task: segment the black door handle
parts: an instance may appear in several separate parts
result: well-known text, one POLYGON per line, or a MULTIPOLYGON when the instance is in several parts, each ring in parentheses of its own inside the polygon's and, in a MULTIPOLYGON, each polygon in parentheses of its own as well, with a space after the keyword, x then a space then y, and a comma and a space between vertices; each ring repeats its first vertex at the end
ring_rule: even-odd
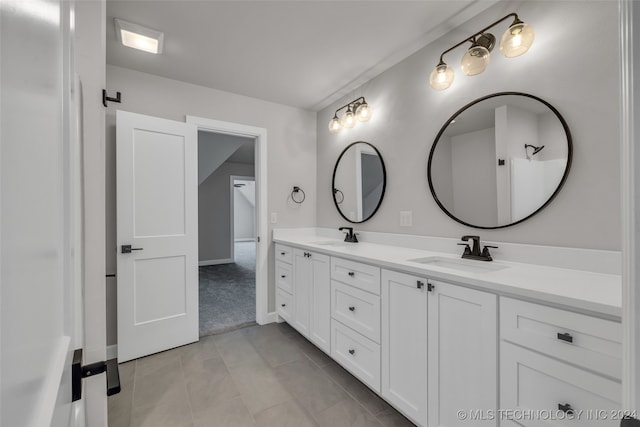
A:
POLYGON ((143 248, 132 248, 132 246, 130 245, 122 245, 121 248, 121 252, 122 254, 131 253, 132 251, 143 250, 143 248))

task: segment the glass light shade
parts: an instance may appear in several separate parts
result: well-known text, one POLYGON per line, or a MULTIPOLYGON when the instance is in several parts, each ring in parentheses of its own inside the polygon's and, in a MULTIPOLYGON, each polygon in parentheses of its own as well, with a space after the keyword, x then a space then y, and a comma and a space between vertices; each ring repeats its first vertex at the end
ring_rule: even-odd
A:
POLYGON ((517 22, 510 26, 508 30, 502 35, 500 42, 500 52, 506 57, 516 57, 521 55, 528 51, 532 44, 535 38, 535 33, 532 27, 522 22, 517 22))
POLYGON ((330 121, 328 126, 331 133, 335 134, 339 132, 342 128, 342 126, 339 119, 335 115, 330 121))
POLYGON ((341 123, 342 127, 347 128, 352 128, 354 127, 356 123, 356 119, 354 113, 353 113, 350 108, 342 117, 341 119, 341 123))
POLYGON ((489 62, 490 55, 488 49, 479 45, 473 45, 464 55, 461 62, 461 69, 466 75, 471 76, 482 73, 486 68, 489 62))
POLYGON ((362 122, 366 122, 370 119, 372 114, 372 110, 370 106, 365 102, 364 102, 360 105, 359 105, 357 109, 355 114, 358 121, 362 122))
POLYGON ((448 88, 452 84, 454 77, 454 72, 452 68, 445 64, 438 64, 431 73, 429 78, 429 82, 431 87, 436 90, 443 90, 448 88))

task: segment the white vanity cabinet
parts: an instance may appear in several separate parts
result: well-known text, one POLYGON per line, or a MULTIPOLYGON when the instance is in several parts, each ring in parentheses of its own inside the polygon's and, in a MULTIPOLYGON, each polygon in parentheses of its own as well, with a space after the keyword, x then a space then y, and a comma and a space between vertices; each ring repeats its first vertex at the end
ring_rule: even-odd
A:
POLYGON ((427 279, 387 270, 382 270, 381 279, 382 322, 381 359, 382 376, 381 389, 382 396, 415 422, 422 426, 427 426, 427 386, 428 382, 427 327, 427 279))
POLYGON ((293 249, 293 289, 294 305, 292 326, 325 352, 329 353, 331 340, 330 305, 330 256, 299 249, 293 249))
POLYGON ((620 323, 587 315, 505 297, 500 298, 501 349, 501 407, 521 413, 538 413, 542 411, 555 415, 549 419, 516 418, 511 425, 532 426, 619 426, 620 420, 615 418, 621 407, 621 352, 622 332, 620 323))
POLYGON ((377 267, 336 257, 331 257, 331 293, 332 337, 331 356, 354 375, 376 392, 380 393, 380 269, 377 267))
POLYGON ((276 286, 276 312, 281 318, 291 324, 293 317, 293 249, 289 247, 278 244, 275 245, 275 256, 276 260, 275 264, 276 286))
POLYGON ((490 293, 438 281, 428 280, 428 341, 429 427, 449 427, 461 425, 486 426, 498 426, 498 420, 489 416, 471 421, 462 421, 459 417, 459 411, 494 411, 498 410, 498 354, 497 295, 490 293))

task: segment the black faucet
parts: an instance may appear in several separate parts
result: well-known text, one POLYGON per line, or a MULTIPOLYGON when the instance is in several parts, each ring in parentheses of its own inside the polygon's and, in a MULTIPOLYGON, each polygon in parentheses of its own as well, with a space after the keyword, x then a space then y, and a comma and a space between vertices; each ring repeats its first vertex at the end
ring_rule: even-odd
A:
POLYGON ((344 241, 347 242, 354 243, 358 243, 357 234, 353 232, 353 228, 351 227, 341 227, 340 226, 339 231, 347 230, 349 231, 345 232, 345 237, 344 241))
POLYGON ((480 237, 472 235, 465 235, 460 238, 465 242, 472 240, 472 246, 470 247, 468 243, 458 243, 458 245, 464 245, 465 247, 462 258, 478 260, 483 261, 492 261, 491 255, 488 248, 499 248, 496 246, 485 245, 481 253, 480 248, 480 237))

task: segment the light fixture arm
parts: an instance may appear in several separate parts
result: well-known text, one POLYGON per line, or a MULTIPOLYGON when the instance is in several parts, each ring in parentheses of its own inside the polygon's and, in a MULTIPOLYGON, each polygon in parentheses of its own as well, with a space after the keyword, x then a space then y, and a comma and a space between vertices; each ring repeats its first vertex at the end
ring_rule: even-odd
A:
POLYGON ((365 98, 362 96, 351 102, 339 108, 335 111, 334 115, 337 115, 338 112, 343 109, 351 106, 353 111, 360 105, 365 102, 365 98), (362 100, 362 102, 358 101, 362 100))
POLYGON ((440 56, 440 60, 438 65, 444 65, 445 63, 443 60, 444 55, 466 43, 472 43, 472 44, 476 42, 476 37, 483 34, 488 30, 507 19, 510 17, 514 18, 512 25, 521 22, 516 13, 510 13, 477 32, 450 48, 444 51, 440 56))

